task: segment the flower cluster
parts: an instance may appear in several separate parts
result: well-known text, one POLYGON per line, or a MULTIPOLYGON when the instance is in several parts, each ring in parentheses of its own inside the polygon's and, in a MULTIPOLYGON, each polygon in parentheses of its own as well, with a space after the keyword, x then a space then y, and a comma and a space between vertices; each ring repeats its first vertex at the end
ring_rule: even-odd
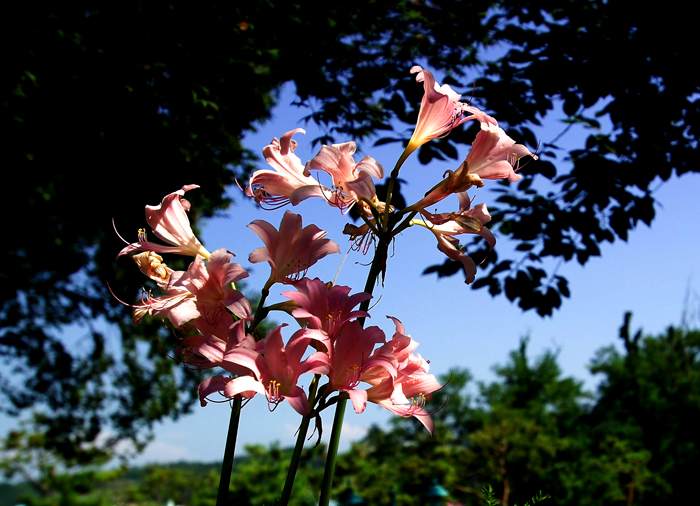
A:
MULTIPOLYGON (((357 413, 362 413, 370 401, 400 416, 416 418, 432 434, 435 426, 424 404, 431 394, 443 387, 429 371, 429 363, 416 353, 418 343, 409 336, 400 320, 389 316, 394 331, 390 338, 377 326, 365 326, 371 293, 353 293, 349 286, 340 286, 307 276, 312 265, 341 249, 315 225, 303 226, 301 215, 286 211, 278 228, 261 219, 247 225, 265 244, 248 255, 250 263, 269 263, 270 273, 255 311, 247 297, 235 287, 249 273, 233 260, 234 254, 224 248, 209 252, 194 235, 187 216, 191 204, 183 197, 197 185, 187 185, 165 197, 159 206, 146 206, 146 220, 156 237, 167 244, 150 243, 144 229, 139 230, 137 242, 125 246, 118 256, 130 254, 140 270, 164 292, 156 297, 145 289, 140 302, 131 306, 135 323, 147 315, 158 316, 175 327, 183 338, 175 350, 178 357, 192 367, 217 371, 197 387, 202 407, 214 400, 232 401, 235 407, 260 394, 272 410, 285 400, 303 417, 296 446, 301 449, 311 418, 319 424, 321 411, 335 403, 342 414, 348 399, 357 413), (286 311, 299 325, 285 341, 286 325, 276 326, 264 335, 261 324, 274 311, 286 311), (175 271, 166 265, 161 254, 171 253, 194 257, 186 271, 175 271), (284 286, 283 301, 265 306, 272 286, 284 286), (313 374, 307 393, 300 378, 313 374)), ((294 152, 298 143, 292 138, 305 130, 290 130, 264 148, 263 153, 271 169, 254 171, 244 192, 262 207, 272 209, 291 204, 295 206, 310 197, 320 197, 344 214, 355 206, 363 223, 344 226, 356 249, 366 253, 374 245, 374 256, 368 272, 365 291, 371 292, 386 272, 390 246, 397 235, 412 226, 422 226, 434 235, 439 251, 462 264, 467 284, 474 281, 477 267, 456 238, 463 234, 478 234, 492 249, 497 241, 485 224, 492 219, 485 204, 473 205, 467 190, 484 187, 484 180, 519 180, 520 159, 534 154, 508 136, 493 117, 466 102, 447 85, 440 86, 430 72, 415 65, 410 71, 425 88, 416 127, 386 182, 385 202, 378 199, 374 180, 384 178, 384 167, 369 155, 355 163, 355 142, 325 146, 305 165, 294 152), (427 142, 444 136, 467 121, 478 121, 480 127, 467 157, 455 170, 448 170, 417 202, 398 210, 392 204, 393 192, 402 165, 414 151, 427 142), (456 211, 439 213, 432 207, 454 194, 460 204, 456 211), (331 184, 324 186, 318 177, 319 172, 331 177, 331 184)), ((321 500, 327 505, 338 444, 330 444, 321 500)), ((280 504, 287 504, 300 454, 295 450, 280 504)), ((335 418, 331 440, 337 443, 341 425, 335 418)))
MULTIPOLYGON (((177 354, 190 365, 202 368, 221 368, 225 373, 208 378, 198 386, 202 406, 216 393, 227 399, 251 399, 256 393, 264 396, 272 409, 285 399, 302 416, 314 409, 319 411, 329 404, 329 396, 335 392, 348 395, 357 413, 363 412, 369 400, 401 416, 415 416, 432 433, 433 423, 423 406, 425 398, 441 386, 429 372, 428 362, 413 352, 418 344, 407 335, 399 321, 392 317, 397 331, 389 341, 379 327, 364 328, 359 320, 371 316, 355 307, 372 297, 365 293, 350 294, 350 287, 329 285, 320 280, 306 277, 309 268, 326 255, 339 252, 339 247, 314 225, 303 227, 301 216, 286 211, 278 229, 266 221, 256 220, 248 226, 266 245, 250 253, 249 262, 269 262, 271 272, 266 288, 278 283, 296 288, 281 293, 289 302, 280 306, 288 310, 301 326, 285 343, 282 332, 285 325, 276 327, 263 338, 256 340, 255 316, 246 297, 235 288, 235 283, 249 275, 242 266, 231 262, 234 255, 223 248, 209 254, 194 236, 185 212, 190 204, 183 204, 182 194, 196 186, 190 185, 166 197, 157 210, 169 219, 149 220, 157 236, 168 240, 172 246, 166 247, 145 241, 143 231, 139 235, 139 242, 127 245, 118 255, 131 254, 139 269, 163 290, 164 296, 146 295, 140 304, 131 305, 136 323, 147 314, 163 317, 187 335, 177 348, 177 354), (329 382, 323 394, 312 406, 298 380, 304 374, 326 375, 329 382), (187 271, 172 271, 158 253, 166 251, 195 255, 187 271)), ((147 206, 147 217, 153 208, 147 206)))
MULTIPOLYGON (((485 205, 481 204, 471 209, 467 189, 484 187, 484 180, 507 179, 512 182, 518 182, 522 176, 516 173, 521 159, 527 156, 538 157, 509 137, 494 118, 477 108, 461 102, 461 96, 447 85, 439 86, 431 72, 415 65, 411 71, 424 86, 424 93, 415 130, 397 164, 396 173, 401 165, 417 148, 431 140, 448 135, 451 130, 468 121, 479 121, 480 129, 465 160, 457 169, 446 172, 442 180, 437 184, 420 200, 400 212, 399 216, 410 213, 421 214, 422 220, 409 220, 411 225, 422 225, 433 232, 438 242, 438 249, 452 259, 460 261, 463 265, 467 284, 474 282, 477 265, 460 249, 456 235, 467 233, 482 235, 493 249, 496 240, 484 225, 491 219, 485 205), (458 211, 435 216, 428 209, 452 194, 458 195, 460 205, 458 211)), ((383 167, 368 155, 356 164, 353 158, 355 142, 323 146, 316 156, 305 164, 293 153, 298 144, 291 137, 297 133, 305 133, 303 129, 295 129, 283 135, 281 141, 276 138, 263 150, 266 160, 276 170, 259 170, 252 175, 245 191, 262 206, 275 207, 290 203, 295 206, 309 197, 322 197, 332 206, 346 211, 355 204, 361 206, 362 216, 366 223, 359 227, 350 225, 345 228, 358 245, 358 249, 373 242, 363 237, 377 232, 376 218, 387 213, 386 204, 377 199, 373 178, 381 179, 384 175, 383 167), (330 174, 333 182, 331 190, 324 186, 310 174, 312 169, 330 174)))

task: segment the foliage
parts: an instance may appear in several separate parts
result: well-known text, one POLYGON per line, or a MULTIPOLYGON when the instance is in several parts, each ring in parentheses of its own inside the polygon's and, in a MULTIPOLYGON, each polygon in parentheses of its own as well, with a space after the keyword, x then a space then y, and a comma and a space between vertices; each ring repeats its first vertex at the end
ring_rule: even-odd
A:
POLYGON ((561 376, 555 353, 547 352, 533 362, 527 358, 525 339, 506 364, 495 368, 499 380, 487 384, 479 382, 477 396, 470 387, 471 377, 465 370, 453 370, 442 379, 452 379, 429 403, 437 425, 435 438, 427 438, 411 420, 399 420, 389 432, 373 427, 363 442, 355 444, 339 465, 339 475, 350 482, 354 490, 370 504, 388 504, 389 482, 396 488, 398 505, 411 505, 434 476, 452 493, 451 500, 470 505, 498 498, 498 504, 524 503, 538 490, 546 490, 559 505, 665 504, 692 496, 692 481, 687 474, 697 467, 700 455, 695 436, 700 408, 697 397, 700 392, 699 332, 671 328, 666 335, 655 337, 629 334, 629 314, 621 333, 627 353, 622 355, 614 346, 600 350, 590 369, 603 377, 597 398, 583 390, 581 382, 561 376), (494 484, 493 496, 482 488, 494 484), (378 473, 384 477, 379 483, 375 478, 378 473))
POLYGON ((219 478, 218 469, 210 468, 207 473, 202 470, 194 470, 185 465, 171 466, 158 466, 152 465, 146 467, 142 472, 137 486, 130 488, 126 496, 128 502, 147 505, 164 505, 170 500, 179 505, 204 506, 212 506, 216 504, 216 491, 219 478))
POLYGON ((65 459, 61 453, 49 448, 46 441, 46 435, 37 429, 41 415, 36 415, 34 425, 25 423, 23 428, 11 431, 0 443, 0 468, 5 479, 21 478, 26 486, 10 492, 18 499, 30 506, 78 505, 91 506, 101 506, 109 504, 106 497, 97 490, 102 485, 119 477, 123 472, 120 468, 112 471, 101 471, 96 465, 109 459, 109 455, 98 448, 87 448, 79 454, 81 458, 65 459))
MULTIPOLYGON (((625 351, 611 346, 598 351, 590 369, 603 377, 596 397, 584 391, 581 382, 561 376, 556 353, 546 352, 535 360, 528 358, 526 338, 505 364, 494 368, 498 379, 489 383, 474 383, 466 370, 449 371, 450 382, 429 401, 438 428, 432 439, 411 420, 397 419, 388 430, 372 427, 365 438, 340 457, 333 491, 336 496, 349 486, 369 505, 416 505, 434 477, 450 492, 450 501, 468 506, 480 504, 534 504, 551 495, 552 503, 574 506, 669 504, 692 497, 692 476, 700 458, 695 431, 700 417, 700 332, 673 328, 663 335, 655 337, 630 332, 629 314, 620 332, 625 351)), ((132 470, 109 482, 99 479, 89 487, 94 499, 120 497, 132 504, 162 504, 170 498, 183 505, 213 505, 218 465, 178 464, 132 470)), ((274 504, 292 451, 273 447, 247 446, 247 455, 235 461, 230 497, 234 504, 250 505, 274 504)), ((292 504, 314 504, 326 450, 320 446, 302 459, 292 504)), ((55 489, 72 490, 78 499, 85 497, 83 486, 100 475, 89 472, 46 482, 55 489)), ((49 500, 32 504, 58 504, 49 500)))
MULTIPOLYGON (((655 214, 652 183, 698 169, 695 162, 698 85, 677 62, 694 60, 691 20, 670 10, 632 9, 618 2, 578 0, 565 3, 492 1, 391 2, 355 1, 351 9, 341 3, 325 5, 322 16, 312 4, 289 2, 168 3, 138 2, 112 4, 75 0, 40 6, 15 2, 3 15, 1 37, 9 51, 2 76, 2 124, 5 135, 4 165, 15 179, 4 205, 13 211, 13 239, 3 244, 2 257, 7 267, 0 275, 0 351, 6 360, 0 380, 2 410, 14 416, 34 405, 52 414, 41 421, 48 447, 74 459, 106 429, 114 431, 105 448, 126 437, 144 445, 153 422, 189 410, 197 376, 179 372, 161 350, 159 338, 169 333, 157 322, 145 323, 135 332, 107 288, 107 279, 124 288, 120 296, 129 302, 139 295, 140 278, 121 270, 114 274, 113 255, 118 243, 108 226, 111 218, 128 239, 143 225, 143 217, 131 212, 190 181, 193 173, 208 192, 194 197, 195 221, 223 211, 230 201, 223 191, 254 166, 254 156, 242 146, 243 135, 268 118, 281 84, 294 81, 299 103, 311 106, 308 117, 329 132, 319 142, 372 139, 398 122, 413 124, 422 90, 407 73, 412 64, 426 60, 446 75, 445 82, 469 84, 477 71, 485 73, 474 89, 474 101, 508 117, 510 136, 537 145, 534 129, 547 117, 563 116, 563 129, 582 127, 588 132, 584 144, 568 151, 546 138, 540 153, 542 160, 521 170, 525 177, 516 188, 503 188, 492 216, 500 234, 514 239, 523 257, 502 259, 482 250, 489 273, 474 284, 547 316, 570 294, 566 278, 549 271, 545 259, 585 262, 600 253, 600 243, 626 239, 639 222, 650 224, 655 214), (120 342, 112 345, 103 328, 118 325, 120 342), (674 26, 674 37, 657 37, 658 26, 674 26), (494 57, 483 57, 483 51, 501 47, 494 57), (68 341, 65 332, 80 336, 68 341)), ((465 132, 454 132, 450 137, 423 147, 418 159, 455 158, 458 147, 472 137, 465 132)), ((442 276, 456 273, 454 263, 427 269, 442 276)), ((398 131, 379 142, 407 139, 398 131)))

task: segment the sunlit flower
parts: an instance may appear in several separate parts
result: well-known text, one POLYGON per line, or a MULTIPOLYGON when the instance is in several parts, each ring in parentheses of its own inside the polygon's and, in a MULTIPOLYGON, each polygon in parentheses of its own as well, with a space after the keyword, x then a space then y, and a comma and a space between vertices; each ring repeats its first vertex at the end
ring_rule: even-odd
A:
POLYGON ((526 156, 531 156, 537 160, 537 155, 532 154, 524 145, 518 144, 506 134, 504 130, 495 124, 487 122, 482 122, 480 131, 477 135, 468 154, 464 163, 456 172, 465 171, 469 174, 477 176, 482 179, 494 180, 507 178, 511 182, 518 182, 523 177, 514 171, 518 164, 520 159, 526 156))
POLYGON ((465 161, 454 171, 446 170, 444 180, 418 202, 409 207, 413 210, 419 210, 433 205, 452 194, 465 192, 473 187, 480 188, 484 186, 483 179, 491 180, 506 179, 512 182, 517 182, 523 177, 515 172, 521 159, 527 155, 537 159, 524 145, 518 144, 494 123, 486 121, 481 123, 481 129, 474 141, 465 161))
POLYGON ((457 93, 448 85, 438 85, 432 73, 428 70, 424 70, 419 66, 414 66, 411 70, 412 74, 417 72, 416 81, 424 83, 424 93, 415 130, 402 156, 404 158, 428 141, 447 135, 451 130, 469 120, 474 119, 481 121, 496 121, 478 109, 469 105, 460 102, 461 95, 457 93))
POLYGON ((316 156, 306 164, 306 171, 313 170, 321 170, 329 174, 333 180, 333 187, 336 193, 334 204, 343 209, 347 209, 357 202, 362 202, 362 199, 376 203, 376 191, 372 177, 379 179, 384 178, 384 171, 382 166, 372 158, 368 156, 364 157, 358 164, 354 162, 353 155, 356 150, 355 142, 347 142, 342 144, 324 145, 316 156))
POLYGON ((295 283, 304 277, 310 266, 314 264, 320 259, 331 253, 340 253, 339 246, 334 242, 324 237, 328 235, 313 224, 303 228, 302 217, 287 210, 282 220, 279 231, 273 226, 264 220, 256 220, 247 226, 260 237, 266 246, 255 250, 249 255, 249 262, 256 263, 267 261, 270 265, 272 270, 269 283, 279 282, 288 283, 295 283))
POLYGON ((209 258, 210 254, 199 241, 192 231, 187 212, 190 208, 190 202, 183 198, 185 192, 200 187, 196 185, 185 185, 181 189, 166 196, 158 206, 146 206, 146 220, 156 236, 172 246, 161 245, 147 241, 145 228, 139 230, 139 242, 130 244, 119 252, 119 256, 140 251, 151 251, 159 253, 174 253, 191 256, 200 255, 205 258, 209 258))
POLYGON ((291 313, 298 320, 302 320, 307 328, 317 329, 326 333, 331 341, 335 340, 343 326, 351 320, 360 317, 370 317, 368 312, 354 309, 357 305, 371 298, 369 294, 362 292, 349 296, 350 287, 326 284, 317 278, 312 280, 305 278, 295 285, 296 291, 287 291, 280 294, 296 302, 300 306, 291 313))
POLYGON ((249 302, 242 293, 232 288, 232 284, 249 276, 247 271, 238 264, 230 262, 234 255, 224 248, 215 251, 205 265, 204 259, 198 256, 190 265, 187 272, 177 272, 172 274, 170 286, 171 289, 183 288, 195 296, 192 300, 200 314, 210 325, 215 325, 219 315, 227 309, 240 318, 247 318, 251 316, 252 312, 249 302))
POLYGON ((201 403, 205 406, 207 397, 215 392, 219 392, 226 398, 233 398, 238 395, 251 398, 253 392, 264 395, 272 409, 286 399, 294 409, 302 415, 308 414, 309 409, 307 397, 304 391, 297 384, 299 376, 305 373, 320 374, 327 374, 329 370, 329 357, 325 353, 317 352, 302 360, 310 342, 316 334, 303 329, 296 332, 285 346, 282 337, 281 326, 272 330, 265 339, 257 344, 262 353, 238 346, 226 351, 220 364, 224 369, 246 367, 251 374, 232 378, 219 376, 202 383, 199 387, 201 403))
POLYGON ((385 334, 377 327, 364 328, 355 320, 345 325, 333 341, 329 354, 330 358, 329 384, 331 388, 340 391, 347 392, 356 412, 360 413, 364 411, 367 400, 367 391, 358 387, 361 383, 363 372, 369 369, 381 369, 391 377, 396 376, 397 361, 392 358, 388 360, 385 356, 373 355, 374 346, 385 342, 385 334))
POLYGON ((266 160, 275 170, 260 170, 253 173, 250 179, 249 185, 245 190, 247 195, 252 197, 260 204, 275 208, 291 203, 295 205, 312 196, 327 198, 331 202, 334 198, 333 193, 319 184, 310 174, 294 151, 298 143, 291 138, 295 133, 305 133, 304 129, 298 128, 284 134, 280 140, 274 138, 271 144, 263 149, 263 154, 266 160))
POLYGON ((428 396, 442 387, 432 374, 428 374, 429 368, 428 362, 414 352, 418 345, 410 336, 405 334, 405 330, 401 322, 397 318, 389 317, 397 327, 393 339, 374 351, 372 358, 376 359, 383 358, 387 363, 391 360, 395 365, 396 374, 389 374, 389 370, 377 367, 369 367, 362 375, 362 380, 373 385, 366 392, 366 400, 377 404, 397 415, 405 417, 414 417, 420 421, 432 435, 434 431, 434 424, 428 412, 424 409, 425 401, 428 396))
POLYGON ((412 224, 421 225, 429 229, 435 236, 438 242, 438 249, 451 259, 462 263, 466 278, 465 282, 468 284, 474 281, 476 273, 476 266, 471 258, 465 254, 458 241, 454 236, 462 234, 478 234, 487 240, 490 248, 495 247, 495 238, 488 228, 482 226, 491 219, 485 204, 480 204, 471 209, 469 196, 465 192, 458 194, 460 206, 458 211, 451 213, 431 214, 423 210, 423 219, 412 220, 412 224))

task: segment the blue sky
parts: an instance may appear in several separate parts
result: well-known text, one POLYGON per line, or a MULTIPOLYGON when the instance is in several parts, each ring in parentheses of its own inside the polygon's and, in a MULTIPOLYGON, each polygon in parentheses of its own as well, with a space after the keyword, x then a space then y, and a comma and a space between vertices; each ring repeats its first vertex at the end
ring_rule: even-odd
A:
MULTIPOLYGON (((534 358, 547 349, 556 349, 564 374, 583 380, 589 389, 594 389, 597 381, 586 369, 598 348, 618 344, 617 334, 625 311, 633 311, 633 327, 655 335, 670 325, 680 323, 686 295, 690 290, 697 311, 699 271, 695 256, 700 248, 700 225, 696 218, 700 209, 700 175, 693 174, 657 186, 657 215, 650 229, 642 224, 627 241, 601 245, 602 256, 591 260, 585 267, 572 263, 563 265, 558 272, 569 279, 572 295, 552 317, 542 318, 531 312, 523 313, 503 296, 492 299, 485 290, 473 291, 465 285, 461 275, 441 280, 421 274, 426 266, 444 261, 430 232, 415 226, 398 237, 388 266, 386 287, 375 290, 371 324, 380 326, 390 336, 394 328, 385 315, 396 316, 420 345, 417 351, 431 362, 431 372, 440 374, 455 366, 469 369, 477 380, 493 381, 492 365, 505 363, 508 353, 519 345, 520 339, 528 335, 530 355, 534 358)), ((320 199, 311 199, 293 207, 263 212, 235 188, 231 190, 236 202, 223 217, 210 220, 205 226, 201 240, 210 251, 224 246, 237 255, 236 260, 248 269, 247 255, 263 243, 245 226, 255 219, 265 219, 277 227, 286 209, 303 215, 304 225, 315 223, 340 245, 342 254, 328 257, 312 268, 308 275, 328 281, 338 276, 337 283, 351 286, 354 292, 362 290, 371 258, 352 251, 343 262, 349 244, 340 231, 348 220, 320 199)), ((224 404, 210 404, 204 408, 196 407, 193 415, 159 425, 154 441, 138 459, 138 463, 184 459, 206 461, 221 459, 230 409, 224 404)), ((243 409, 238 448, 250 443, 293 445, 299 416, 284 403, 272 414, 263 398, 255 398, 243 409)), ((282 105, 274 110, 273 119, 244 140, 246 146, 258 152, 274 138, 297 127, 307 128, 307 136, 296 135, 298 156, 305 162, 318 152, 319 146, 311 147, 311 140, 319 134, 300 120, 305 110, 282 105)), ((465 147, 458 160, 423 167, 414 159, 409 159, 400 175, 409 182, 406 192, 409 200, 416 199, 439 180, 446 169, 454 169, 468 153, 465 147)), ((378 406, 370 405, 363 415, 356 415, 349 406, 345 419, 343 447, 362 436, 371 423, 385 424, 391 415, 378 406)), ((374 150, 368 141, 356 155, 356 162, 367 153, 390 170, 401 150, 392 144, 374 150)), ((249 287, 261 287, 269 273, 267 264, 250 267, 249 287)), ((545 142, 555 137, 564 126, 555 121, 549 121, 539 133, 545 142)), ((486 187, 475 192, 475 203, 490 202, 495 196, 486 187)), ((573 130, 562 141, 566 146, 580 143, 580 134, 573 130)), ((512 245, 500 238, 496 247, 503 256, 512 250, 512 245)), ((290 103, 293 89, 286 87, 279 103, 290 103)), ((191 181, 173 181, 173 189, 196 182, 196 174, 191 181)), ((497 111, 496 119, 507 124, 507 111, 497 111)), ((456 200, 446 202, 442 210, 456 210, 456 200)), ((329 429, 333 413, 325 411, 324 424, 329 429)), ((283 300, 277 293, 274 286, 270 301, 283 300)), ((288 338, 296 330, 292 323, 284 335, 288 338)), ((278 322, 291 321, 278 316, 278 322)))

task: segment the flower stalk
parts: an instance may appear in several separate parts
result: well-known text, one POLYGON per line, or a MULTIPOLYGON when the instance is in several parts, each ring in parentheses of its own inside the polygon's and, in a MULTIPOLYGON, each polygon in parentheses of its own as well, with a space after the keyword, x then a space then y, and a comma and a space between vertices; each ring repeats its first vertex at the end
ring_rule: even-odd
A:
POLYGON ((228 506, 228 496, 231 477, 239 424, 242 402, 240 397, 235 397, 231 410, 231 415, 223 459, 217 498, 216 506, 228 506))
MULTIPOLYGON (((291 495, 296 474, 299 464, 310 421, 313 414, 312 410, 310 413, 302 417, 302 421, 298 431, 297 439, 288 470, 282 494, 279 503, 280 506, 287 506, 291 495)), ((314 404, 316 399, 316 392, 321 375, 316 374, 311 383, 309 390, 309 405, 310 411, 314 404)))
MULTIPOLYGON (((319 506, 328 506, 329 504, 339 444, 347 401, 347 397, 343 396, 337 402, 325 465, 321 491, 319 502, 319 506)), ((378 245, 369 271, 364 290, 365 293, 372 294, 380 274, 384 271, 390 243, 393 237, 390 229, 387 233, 380 236, 378 245)), ((360 310, 365 311, 369 310, 370 298, 361 303, 360 310)), ((364 327, 365 317, 359 317, 357 321, 364 327)))

